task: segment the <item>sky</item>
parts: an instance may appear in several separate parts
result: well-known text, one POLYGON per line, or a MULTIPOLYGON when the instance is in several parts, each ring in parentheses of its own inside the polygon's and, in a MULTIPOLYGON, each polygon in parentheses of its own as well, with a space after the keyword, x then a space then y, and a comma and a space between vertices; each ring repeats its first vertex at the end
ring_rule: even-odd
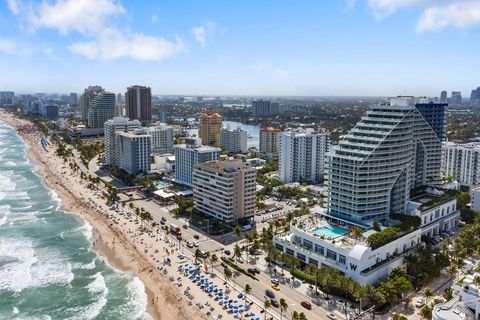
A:
POLYGON ((61 93, 80 92, 89 85, 97 84, 112 92, 124 92, 127 86, 137 84, 150 86, 155 95, 181 95, 382 96, 405 95, 439 96, 441 90, 454 91, 459 90, 468 97, 472 89, 480 85, 480 0, 159 0, 155 1, 117 0, 0 0, 0 90, 12 90, 20 93, 35 92, 61 93))

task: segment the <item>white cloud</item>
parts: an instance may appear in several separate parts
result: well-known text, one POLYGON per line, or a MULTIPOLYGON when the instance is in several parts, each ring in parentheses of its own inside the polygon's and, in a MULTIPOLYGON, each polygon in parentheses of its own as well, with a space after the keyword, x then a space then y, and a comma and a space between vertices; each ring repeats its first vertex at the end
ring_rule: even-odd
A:
POLYGON ((430 2, 430 0, 367 0, 368 4, 372 10, 375 16, 379 18, 391 14, 399 9, 406 7, 420 5, 430 2))
POLYGON ((170 58, 179 52, 185 51, 183 42, 180 38, 176 37, 175 41, 170 41, 160 37, 153 37, 138 33, 128 35, 124 35, 113 30, 92 41, 80 42, 72 44, 69 48, 72 52, 76 53, 91 59, 107 60, 125 57, 143 61, 160 61, 170 58))
POLYGON ((108 24, 110 18, 119 15, 124 14, 125 10, 122 5, 112 0, 58 0, 54 5, 44 1, 35 11, 31 12, 28 18, 33 28, 47 28, 56 29, 61 33, 65 34, 71 31, 76 31, 88 35, 93 35, 103 30, 108 24))
POLYGON ((457 2, 446 5, 440 5, 427 8, 420 17, 417 26, 417 30, 420 32, 435 30, 439 30, 451 26, 459 28, 465 28, 480 24, 480 1, 465 1, 463 2, 457 2))
POLYGON ((17 49, 17 48, 16 44, 12 41, 7 39, 0 39, 0 51, 5 53, 8 54, 15 54, 17 49))
POLYGON ((196 42, 197 42, 203 47, 207 46, 206 45, 206 28, 203 26, 195 26, 197 27, 193 27, 191 31, 194 36, 196 42))
POLYGON ((44 28, 56 30, 64 35, 73 32, 79 33, 85 37, 85 41, 76 42, 69 46, 70 51, 92 59, 109 60, 124 57, 145 61, 160 61, 171 57, 175 54, 185 49, 182 40, 176 36, 174 40, 168 40, 163 37, 152 36, 137 32, 133 32, 121 29, 115 23, 114 19, 126 15, 126 9, 116 0, 57 0, 53 3, 45 1, 38 5, 25 6, 18 0, 7 0, 12 13, 18 12, 20 5, 24 14, 27 23, 33 31, 44 28))
POLYGON ((376 18, 383 18, 401 9, 411 7, 416 7, 423 11, 417 22, 417 31, 421 32, 435 30, 439 30, 448 27, 465 28, 474 26, 480 24, 480 1, 476 0, 366 0, 372 12, 376 18))
POLYGON ((7 0, 7 4, 9 9, 13 14, 18 15, 20 12, 20 6, 17 0, 7 0))

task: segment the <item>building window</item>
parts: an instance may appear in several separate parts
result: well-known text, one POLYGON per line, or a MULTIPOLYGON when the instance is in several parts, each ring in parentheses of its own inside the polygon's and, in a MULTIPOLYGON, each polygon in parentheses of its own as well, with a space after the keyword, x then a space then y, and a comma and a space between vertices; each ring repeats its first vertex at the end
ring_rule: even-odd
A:
POLYGON ((315 244, 315 252, 321 255, 325 255, 324 251, 324 247, 320 246, 315 244))
POLYGON ((342 255, 339 255, 339 263, 345 265, 346 263, 346 257, 342 255))
POLYGON ((286 248, 286 253, 293 256, 294 255, 294 251, 292 249, 286 248))
POLYGON ((303 241, 303 245, 306 249, 311 250, 312 250, 313 246, 312 242, 304 239, 303 241))
POLYGON ((336 253, 332 251, 327 249, 327 252, 326 257, 329 259, 335 260, 336 262, 337 258, 337 254, 336 253))
POLYGON ((318 261, 311 258, 309 258, 309 264, 311 264, 315 266, 316 267, 318 267, 318 261))
POLYGON ((297 257, 300 261, 305 262, 306 262, 306 256, 302 254, 298 253, 297 252, 297 257))

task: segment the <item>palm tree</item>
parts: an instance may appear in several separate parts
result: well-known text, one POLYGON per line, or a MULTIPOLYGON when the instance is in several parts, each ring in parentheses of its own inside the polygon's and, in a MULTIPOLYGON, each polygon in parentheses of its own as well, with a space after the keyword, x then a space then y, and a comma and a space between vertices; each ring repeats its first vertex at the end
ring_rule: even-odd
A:
POLYGON ((247 283, 245 286, 245 290, 244 290, 246 295, 250 293, 252 289, 250 285, 247 283))
POLYGON ((292 320, 298 320, 300 319, 299 316, 298 312, 296 311, 295 310, 292 314, 292 320))
POLYGON ((264 302, 264 319, 266 320, 267 311, 271 306, 271 304, 269 300, 267 299, 265 299, 264 302))
POLYGON ((242 231, 239 225, 236 225, 235 229, 234 227, 234 232, 237 237, 237 243, 238 245, 238 241, 241 239, 242 231))
POLYGON ((217 263, 218 262, 218 258, 216 254, 212 254, 210 257, 210 261, 213 269, 213 265, 217 263))
POLYGON ((429 288, 425 288, 424 292, 423 293, 426 299, 426 305, 428 305, 429 301, 429 297, 430 299, 433 295, 433 291, 429 288))
POLYGON ((361 228, 359 226, 355 226, 355 228, 354 226, 351 232, 353 237, 355 237, 356 240, 361 237, 363 236, 363 232, 361 228))
POLYGON ((195 258, 195 262, 201 262, 201 261, 202 256, 203 258, 202 253, 199 249, 196 249, 194 254, 195 258))
POLYGON ((242 250, 241 249, 238 245, 237 243, 234 247, 233 251, 234 255, 234 257, 241 257, 242 250))
POLYGON ((283 298, 282 297, 279 301, 281 314, 281 319, 283 319, 283 312, 285 312, 288 308, 288 304, 287 304, 285 299, 283 298))
POLYGON ((226 280, 229 280, 233 275, 232 271, 227 267, 225 267, 224 270, 224 275, 226 280))
POLYGON ((306 316, 302 311, 299 316, 299 320, 307 320, 306 316))

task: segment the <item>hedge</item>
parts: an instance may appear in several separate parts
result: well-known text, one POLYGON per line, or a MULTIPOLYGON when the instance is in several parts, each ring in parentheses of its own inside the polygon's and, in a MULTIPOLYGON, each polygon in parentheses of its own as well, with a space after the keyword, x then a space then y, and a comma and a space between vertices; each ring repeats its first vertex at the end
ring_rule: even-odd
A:
POLYGON ((258 278, 249 273, 244 269, 240 267, 236 264, 224 257, 221 257, 221 260, 229 266, 235 270, 253 279, 258 281, 258 278))

